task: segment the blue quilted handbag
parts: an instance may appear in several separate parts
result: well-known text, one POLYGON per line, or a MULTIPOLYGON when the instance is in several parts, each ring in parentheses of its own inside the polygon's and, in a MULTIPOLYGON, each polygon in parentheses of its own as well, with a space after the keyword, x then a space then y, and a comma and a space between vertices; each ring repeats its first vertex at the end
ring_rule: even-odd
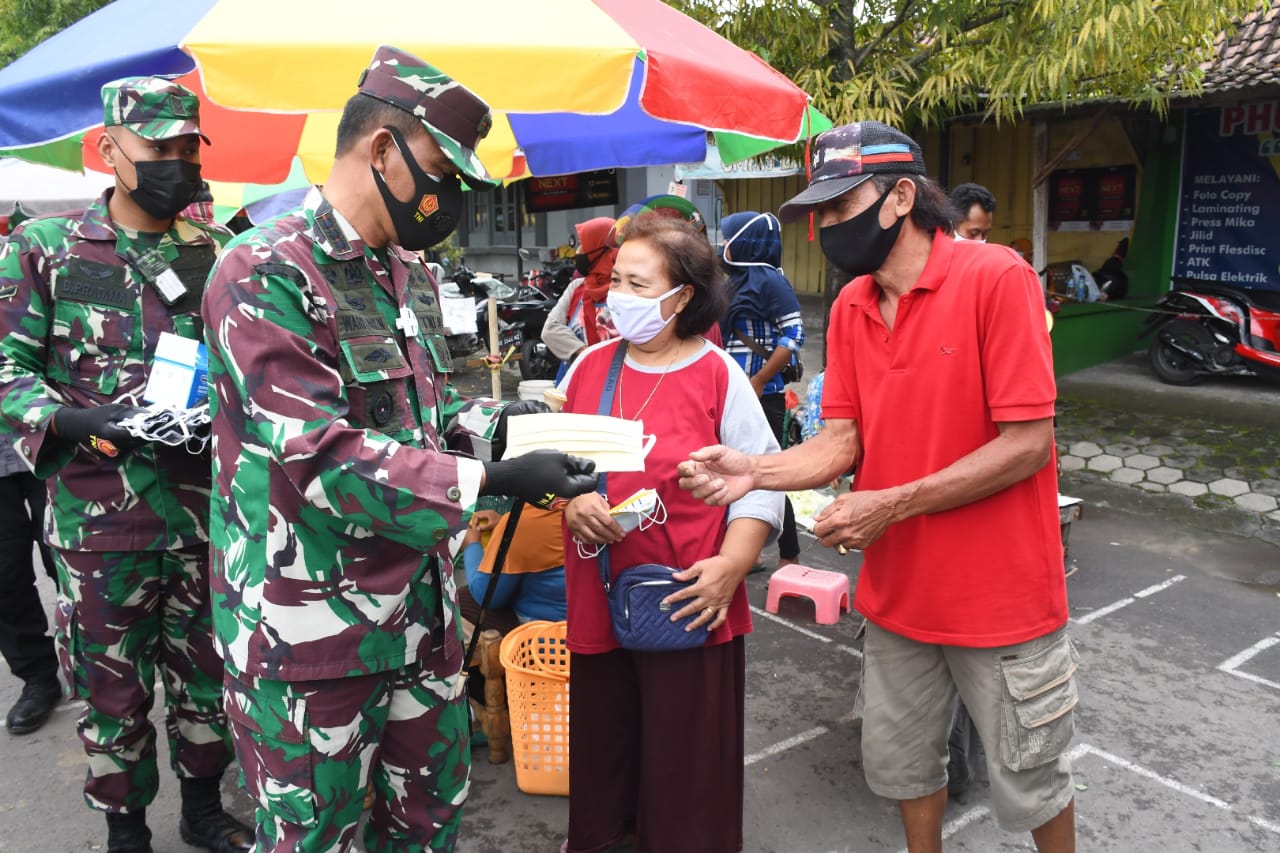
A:
MULTIPOLYGON (((671 576, 679 570, 662 565, 649 563, 629 567, 623 570, 616 581, 611 581, 609 548, 605 547, 597 557, 603 588, 608 599, 611 622, 619 646, 634 651, 673 651, 703 646, 710 635, 705 627, 686 632, 685 626, 698 617, 697 613, 678 622, 669 620, 674 608, 662 603, 665 597, 693 583, 674 580, 671 576)), ((627 342, 621 341, 617 346, 601 395, 598 413, 607 416, 611 411, 614 392, 625 354, 627 342)), ((607 474, 600 474, 597 489, 602 494, 607 494, 607 474)))
MULTIPOLYGON (((691 581, 679 582, 671 577, 677 570, 663 565, 648 563, 629 567, 621 572, 616 581, 606 587, 612 624, 616 639, 623 648, 636 651, 670 651, 692 648, 704 645, 710 635, 704 626, 689 632, 684 628, 700 614, 696 613, 677 622, 670 621, 671 613, 685 604, 665 605, 662 600, 678 590, 692 585, 691 581)), ((607 567, 608 559, 602 552, 601 563, 607 567)))

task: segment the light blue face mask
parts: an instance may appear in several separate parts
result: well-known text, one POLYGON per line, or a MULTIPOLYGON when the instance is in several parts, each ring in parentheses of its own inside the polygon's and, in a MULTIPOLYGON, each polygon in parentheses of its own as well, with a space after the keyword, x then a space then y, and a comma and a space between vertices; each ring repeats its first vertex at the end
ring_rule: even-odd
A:
POLYGON ((721 251, 723 261, 728 265, 742 267, 760 266, 778 270, 781 274, 782 268, 763 261, 734 261, 729 258, 729 246, 747 231, 754 222, 760 219, 764 219, 770 231, 776 230, 781 231, 781 223, 773 214, 766 212, 758 214, 746 223, 728 240, 723 245, 721 251))

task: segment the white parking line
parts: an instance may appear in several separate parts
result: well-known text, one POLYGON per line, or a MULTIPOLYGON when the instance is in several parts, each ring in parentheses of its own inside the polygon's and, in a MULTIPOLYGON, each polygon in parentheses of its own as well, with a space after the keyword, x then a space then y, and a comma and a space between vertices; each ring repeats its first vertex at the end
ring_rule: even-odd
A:
POLYGON ((1070 620, 1076 624, 1087 624, 1125 607, 1133 603, 1140 598, 1144 598, 1164 590, 1185 579, 1183 575, 1176 575, 1161 583, 1148 587, 1120 600, 1079 617, 1074 617, 1070 620))
POLYGON ((862 658, 862 652, 855 648, 834 642, 831 638, 797 625, 783 618, 755 606, 750 606, 751 613, 784 626, 805 636, 827 644, 833 644, 835 649, 858 658, 862 658))
POLYGON ((1280 689, 1280 683, 1247 672, 1239 671, 1239 667, 1263 651, 1275 645, 1280 643, 1280 633, 1262 640, 1220 664, 1216 668, 1221 671, 1276 689, 1280 689))
MULTIPOLYGON (((1088 744, 1076 744, 1067 755, 1073 762, 1086 755, 1093 755, 1130 772, 1156 782, 1170 789, 1222 810, 1239 815, 1254 825, 1267 831, 1280 835, 1280 824, 1259 816, 1242 814, 1229 802, 1170 778, 1116 755, 1088 744)), ((979 806, 963 813, 943 826, 943 840, 955 833, 987 816, 991 812, 988 806, 979 806)), ((905 848, 899 853, 907 853, 905 848)))
POLYGON ((790 749, 812 740, 830 731, 826 726, 818 726, 775 744, 755 753, 749 755, 744 758, 744 766, 749 766, 763 759, 790 749))
MULTIPOLYGON (((959 831, 985 817, 990 813, 990 808, 986 806, 978 806, 963 813, 958 817, 945 824, 942 829, 942 839, 946 840, 959 831)), ((904 848, 898 853, 909 853, 909 848, 904 848)))
MULTIPOLYGON (((806 743, 831 731, 827 726, 819 725, 744 757, 744 766, 749 766, 763 759, 786 751, 806 743)), ((840 725, 851 723, 855 718, 854 713, 850 712, 836 720, 835 724, 840 725)))

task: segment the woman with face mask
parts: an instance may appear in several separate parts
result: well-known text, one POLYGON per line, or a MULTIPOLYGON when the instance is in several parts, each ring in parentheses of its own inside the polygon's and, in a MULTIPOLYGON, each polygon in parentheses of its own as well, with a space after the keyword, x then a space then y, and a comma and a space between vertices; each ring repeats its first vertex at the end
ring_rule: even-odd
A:
POLYGON ((578 238, 578 252, 575 257, 575 265, 578 276, 570 283, 547 318, 542 333, 542 341, 565 366, 587 347, 616 336, 606 304, 610 276, 617 253, 617 247, 608 245, 607 240, 616 221, 611 217, 597 217, 578 224, 575 228, 578 238))
MULTIPOLYGON (((728 352, 748 376, 777 440, 782 443, 786 406, 783 370, 798 354, 804 342, 805 332, 799 303, 793 288, 781 269, 781 224, 773 214, 745 211, 726 216, 720 225, 724 240, 720 256, 727 272, 730 301, 728 311, 722 321, 722 335, 728 352)), ((784 524, 778 541, 780 566, 796 562, 800 549, 794 513, 789 499, 784 499, 784 524)))
POLYGON ((693 449, 714 439, 742 448, 778 448, 747 377, 726 353, 698 334, 724 312, 719 261, 704 236, 682 221, 648 216, 629 224, 615 263, 607 302, 620 339, 588 347, 563 380, 566 412, 597 413, 619 347, 626 347, 608 411, 615 417, 641 421, 644 433, 656 436, 642 472, 610 472, 605 494, 593 493, 574 499, 565 510, 568 535, 587 546, 605 546, 612 579, 625 567, 652 562, 682 570, 674 577, 694 584, 667 598, 674 621, 696 616, 689 628, 707 633, 704 645, 682 651, 642 652, 619 648, 601 581, 599 557, 587 557, 567 538, 565 549, 569 648, 573 654, 570 717, 570 810, 567 853, 614 849, 634 831, 636 850, 669 853, 734 853, 742 849, 744 636, 752 627, 743 581, 768 537, 781 525, 781 495, 753 491, 729 507, 710 507, 678 489, 676 466, 693 449), (655 489, 666 510, 666 521, 625 533, 608 510, 641 489, 655 489))

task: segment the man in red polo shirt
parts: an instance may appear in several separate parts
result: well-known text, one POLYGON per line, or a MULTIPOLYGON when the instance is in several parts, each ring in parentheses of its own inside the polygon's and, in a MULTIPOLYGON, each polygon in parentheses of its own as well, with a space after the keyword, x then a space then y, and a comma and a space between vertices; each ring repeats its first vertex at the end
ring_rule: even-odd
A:
POLYGON ((749 457, 720 446, 704 448, 681 465, 682 486, 711 504, 729 503, 751 489, 816 488, 858 464, 853 493, 840 497, 818 517, 814 532, 825 546, 865 550, 854 606, 869 619, 858 701, 865 772, 873 792, 898 800, 910 851, 940 851, 948 762, 947 736, 956 692, 968 707, 986 751, 995 814, 1010 831, 1030 831, 1040 851, 1074 851, 1073 785, 1066 748, 1074 732, 1076 653, 1064 631, 1068 616, 1058 521, 1052 423, 1056 393, 1040 283, 1031 268, 1008 247, 951 240, 951 210, 943 192, 927 177, 919 144, 883 123, 862 122, 827 131, 814 143, 811 185, 779 210, 784 223, 814 212, 827 260, 853 278, 833 304, 822 413, 827 425, 816 438, 779 454, 749 457))

